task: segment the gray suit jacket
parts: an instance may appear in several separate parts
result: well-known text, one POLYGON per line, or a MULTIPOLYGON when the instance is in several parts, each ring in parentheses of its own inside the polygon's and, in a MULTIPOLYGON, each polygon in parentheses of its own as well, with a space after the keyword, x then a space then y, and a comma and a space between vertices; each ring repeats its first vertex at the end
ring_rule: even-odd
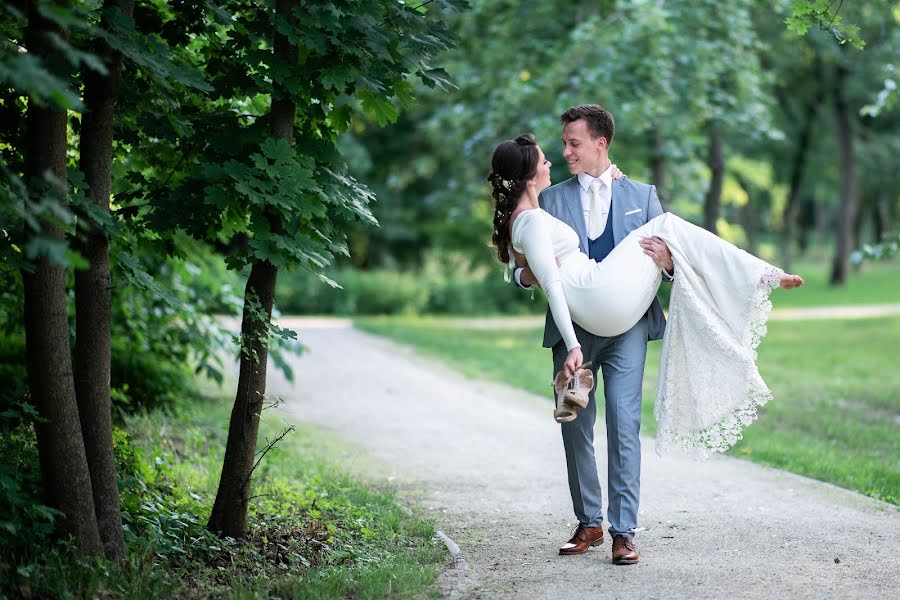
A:
MULTIPOLYGON (((613 217, 612 221, 614 244, 618 245, 627 234, 663 212, 654 186, 636 182, 624 177, 613 181, 612 188, 613 217)), ((571 226, 578 234, 580 242, 580 250, 587 254, 588 240, 580 197, 580 187, 576 176, 544 190, 539 197, 540 206, 547 212, 571 226)), ((648 311, 648 340, 662 339, 665 329, 665 320, 658 298, 654 300, 648 311)), ((560 341, 562 337, 548 308, 545 323, 543 346, 550 348, 560 341)))

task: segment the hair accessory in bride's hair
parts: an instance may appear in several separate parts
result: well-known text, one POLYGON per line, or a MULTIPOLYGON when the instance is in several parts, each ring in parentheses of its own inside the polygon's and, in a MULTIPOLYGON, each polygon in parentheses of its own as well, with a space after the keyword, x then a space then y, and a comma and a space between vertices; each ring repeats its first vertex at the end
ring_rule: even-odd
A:
POLYGON ((527 181, 535 176, 539 153, 535 139, 531 134, 524 134, 512 140, 503 141, 495 150, 492 159, 492 168, 487 178, 492 186, 492 196, 495 202, 492 242, 497 249, 498 257, 503 263, 509 263, 512 253, 509 246, 510 236, 509 226, 511 217, 518 199, 524 192, 527 186, 527 181))

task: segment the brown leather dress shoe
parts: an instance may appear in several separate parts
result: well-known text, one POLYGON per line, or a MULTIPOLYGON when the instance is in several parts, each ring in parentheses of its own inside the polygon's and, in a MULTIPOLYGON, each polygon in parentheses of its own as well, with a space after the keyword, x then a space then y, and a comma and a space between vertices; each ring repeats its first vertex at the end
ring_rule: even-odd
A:
POLYGON ((612 553, 612 563, 618 565, 628 565, 637 563, 639 559, 634 541, 626 535, 616 535, 613 540, 612 553))
POLYGON ((570 540, 559 549, 559 555, 565 555, 580 554, 586 552, 590 547, 599 545, 603 543, 603 531, 602 526, 594 527, 589 527, 579 524, 570 540))

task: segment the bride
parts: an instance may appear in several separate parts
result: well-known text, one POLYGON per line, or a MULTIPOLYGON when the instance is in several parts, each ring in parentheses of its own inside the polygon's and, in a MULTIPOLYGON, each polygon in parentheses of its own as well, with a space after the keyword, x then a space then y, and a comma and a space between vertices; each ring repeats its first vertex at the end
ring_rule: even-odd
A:
POLYGON ((539 208, 539 193, 550 185, 550 164, 530 133, 501 143, 494 152, 490 177, 496 203, 493 241, 501 261, 514 268, 517 254, 523 256, 548 300, 550 311, 568 351, 563 368, 569 378, 584 361, 573 323, 598 336, 613 337, 631 329, 649 309, 661 281, 661 267, 642 249, 641 240, 652 237, 663 239, 671 252, 675 269, 668 324, 663 340, 655 411, 658 422, 657 451, 671 448, 703 455, 713 451, 723 451, 740 439, 740 430, 756 417, 756 409, 772 397, 757 368, 755 350, 766 331, 765 325, 771 306, 768 296, 778 286, 788 290, 804 284, 799 276, 787 274, 710 233, 670 213, 663 213, 632 231, 598 264, 579 250, 579 236, 569 225, 539 208))

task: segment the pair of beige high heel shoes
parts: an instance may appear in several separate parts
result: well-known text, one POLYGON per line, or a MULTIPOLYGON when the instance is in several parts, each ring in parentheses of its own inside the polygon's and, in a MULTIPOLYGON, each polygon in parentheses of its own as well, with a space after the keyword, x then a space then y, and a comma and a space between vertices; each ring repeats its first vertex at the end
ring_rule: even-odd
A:
POLYGON ((592 390, 594 385, 593 373, 587 368, 592 364, 588 362, 579 366, 571 377, 566 377, 564 370, 557 373, 553 383, 556 399, 554 413, 555 420, 560 423, 570 422, 577 417, 577 411, 586 407, 589 401, 589 394, 592 390))

